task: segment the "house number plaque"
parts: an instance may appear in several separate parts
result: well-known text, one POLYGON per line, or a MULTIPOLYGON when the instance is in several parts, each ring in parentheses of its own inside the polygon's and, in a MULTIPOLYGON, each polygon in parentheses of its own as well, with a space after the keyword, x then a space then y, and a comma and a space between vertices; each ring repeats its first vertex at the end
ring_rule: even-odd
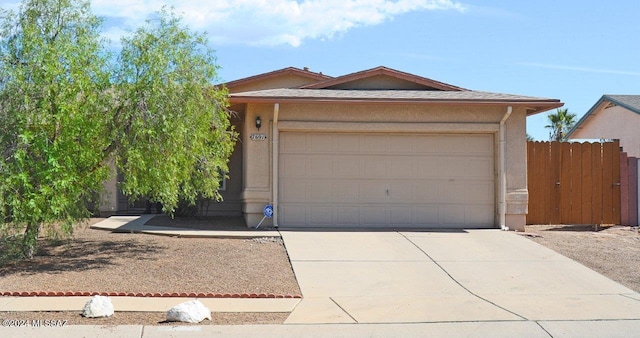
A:
POLYGON ((266 134, 262 133, 254 133, 250 135, 250 139, 254 141, 262 141, 267 139, 267 138, 266 134))

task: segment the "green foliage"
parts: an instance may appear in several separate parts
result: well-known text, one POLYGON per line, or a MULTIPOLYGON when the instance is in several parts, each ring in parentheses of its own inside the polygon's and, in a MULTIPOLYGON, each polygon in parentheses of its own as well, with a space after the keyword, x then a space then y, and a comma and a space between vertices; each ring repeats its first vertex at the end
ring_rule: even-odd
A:
POLYGON ((23 256, 33 257, 41 230, 50 236, 70 234, 77 221, 89 216, 88 205, 97 203, 96 199, 111 171, 108 164, 112 159, 124 174, 123 191, 133 199, 145 196, 164 205, 165 210, 172 212, 180 199, 193 203, 199 196, 218 198, 219 172, 227 172, 227 164, 236 136, 230 125, 225 92, 210 86, 216 75, 215 59, 204 36, 190 32, 175 15, 165 11, 123 41, 122 53, 115 62, 106 52, 105 42, 99 38, 101 21, 91 13, 89 2, 73 0, 25 0, 18 13, 3 12, 0 22, 0 205, 2 235, 20 237, 23 256))
POLYGON ((127 121, 125 128, 119 128, 120 151, 116 157, 118 165, 126 175, 122 187, 123 191, 134 199, 145 196, 154 202, 161 202, 165 211, 172 213, 181 199, 193 205, 198 197, 219 199, 219 173, 228 171, 227 164, 236 136, 230 125, 226 90, 214 90, 210 85, 216 78, 216 65, 212 50, 208 48, 205 36, 189 32, 175 15, 163 10, 156 19, 147 21, 146 25, 122 41, 123 48, 119 59, 120 69, 118 75, 118 97, 123 101, 118 110, 118 119, 127 121))
POLYGON ((566 135, 571 128, 575 125, 576 121, 576 114, 569 113, 567 109, 557 109, 556 113, 548 115, 549 124, 544 127, 550 129, 550 141, 562 141, 566 139, 566 135))
POLYGON ((2 153, 0 160, 0 216, 4 222, 25 230, 24 243, 26 256, 33 255, 41 224, 48 231, 60 228, 45 226, 49 224, 62 224, 63 232, 70 233, 72 224, 77 219, 87 216, 86 202, 108 176, 107 168, 101 164, 105 156, 96 149, 103 149, 110 141, 104 137, 109 121, 104 113, 105 101, 101 94, 108 84, 104 70, 107 64, 106 59, 102 52, 98 32, 99 20, 90 13, 88 4, 67 0, 26 1, 17 15, 8 12, 3 18, 0 51, 0 129, 0 146, 2 153))

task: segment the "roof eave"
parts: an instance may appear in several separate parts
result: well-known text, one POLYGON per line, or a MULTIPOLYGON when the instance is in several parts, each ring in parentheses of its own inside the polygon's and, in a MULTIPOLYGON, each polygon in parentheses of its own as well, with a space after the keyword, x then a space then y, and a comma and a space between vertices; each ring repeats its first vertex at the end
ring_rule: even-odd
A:
POLYGON ((385 99, 365 98, 312 98, 288 97, 284 96, 276 97, 253 97, 231 96, 230 103, 338 103, 361 104, 368 104, 372 103, 379 104, 427 104, 450 105, 492 105, 527 107, 527 116, 539 113, 563 106, 565 104, 557 100, 528 101, 508 100, 475 100, 453 99, 408 99, 404 98, 396 99, 383 98, 385 99))
POLYGON ((319 81, 323 81, 334 78, 333 77, 320 73, 310 72, 312 71, 297 68, 295 67, 289 67, 285 68, 266 73, 256 75, 244 78, 223 83, 216 85, 219 86, 224 86, 228 88, 231 88, 249 83, 250 83, 280 76, 286 74, 294 74, 309 78, 315 80, 319 81))
POLYGON ((407 73, 382 66, 341 76, 299 87, 302 89, 321 89, 336 85, 366 78, 371 76, 380 75, 386 75, 412 82, 425 86, 431 87, 438 90, 449 91, 469 91, 467 89, 442 82, 419 76, 407 73))
POLYGON ((610 101, 610 98, 607 97, 607 95, 603 95, 588 111, 587 113, 583 115, 581 119, 576 123, 574 125, 567 133, 565 137, 570 138, 575 131, 582 128, 582 126, 586 121, 595 111, 599 110, 602 105, 605 101, 610 101))

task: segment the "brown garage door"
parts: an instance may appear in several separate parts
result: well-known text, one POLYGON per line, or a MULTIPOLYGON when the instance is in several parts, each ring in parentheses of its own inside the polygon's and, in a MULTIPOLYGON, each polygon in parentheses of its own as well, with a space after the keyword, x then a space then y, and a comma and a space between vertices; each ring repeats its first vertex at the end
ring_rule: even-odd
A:
POLYGON ((494 227, 495 214, 494 153, 494 138, 492 134, 457 135, 357 133, 318 133, 282 132, 280 137, 279 172, 279 225, 286 227, 401 227, 456 228, 464 227, 485 228, 494 227))

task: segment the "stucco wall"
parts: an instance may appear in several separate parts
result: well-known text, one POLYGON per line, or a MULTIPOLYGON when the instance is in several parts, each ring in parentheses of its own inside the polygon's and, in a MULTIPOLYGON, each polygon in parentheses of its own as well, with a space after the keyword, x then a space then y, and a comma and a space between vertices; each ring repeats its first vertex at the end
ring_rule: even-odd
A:
MULTIPOLYGON (((508 109, 503 106, 431 106, 412 104, 401 105, 381 104, 327 104, 279 104, 279 122, 284 125, 288 122, 316 122, 319 126, 324 122, 342 122, 341 131, 366 131, 374 124, 381 124, 394 127, 395 132, 404 128, 407 132, 418 132, 422 131, 443 133, 453 126, 461 126, 458 131, 492 133, 496 136, 496 171, 498 167, 498 124, 508 109)), ((273 136, 270 129, 274 108, 274 104, 247 104, 244 140, 244 182, 245 190, 243 194, 245 218, 248 226, 255 226, 262 218, 262 209, 264 205, 272 202, 272 146, 273 136), (250 133, 258 133, 253 122, 258 115, 262 118, 264 128, 259 131, 267 134, 267 141, 254 141, 249 139, 250 133)), ((507 224, 510 228, 524 230, 528 197, 526 187, 526 111, 522 108, 516 108, 506 124, 507 190, 507 224)), ((377 128, 377 132, 384 131, 377 128)))
POLYGON ((571 139, 619 139, 624 151, 630 156, 640 157, 640 115, 619 106, 615 106, 592 113, 579 129, 573 132, 571 139))

